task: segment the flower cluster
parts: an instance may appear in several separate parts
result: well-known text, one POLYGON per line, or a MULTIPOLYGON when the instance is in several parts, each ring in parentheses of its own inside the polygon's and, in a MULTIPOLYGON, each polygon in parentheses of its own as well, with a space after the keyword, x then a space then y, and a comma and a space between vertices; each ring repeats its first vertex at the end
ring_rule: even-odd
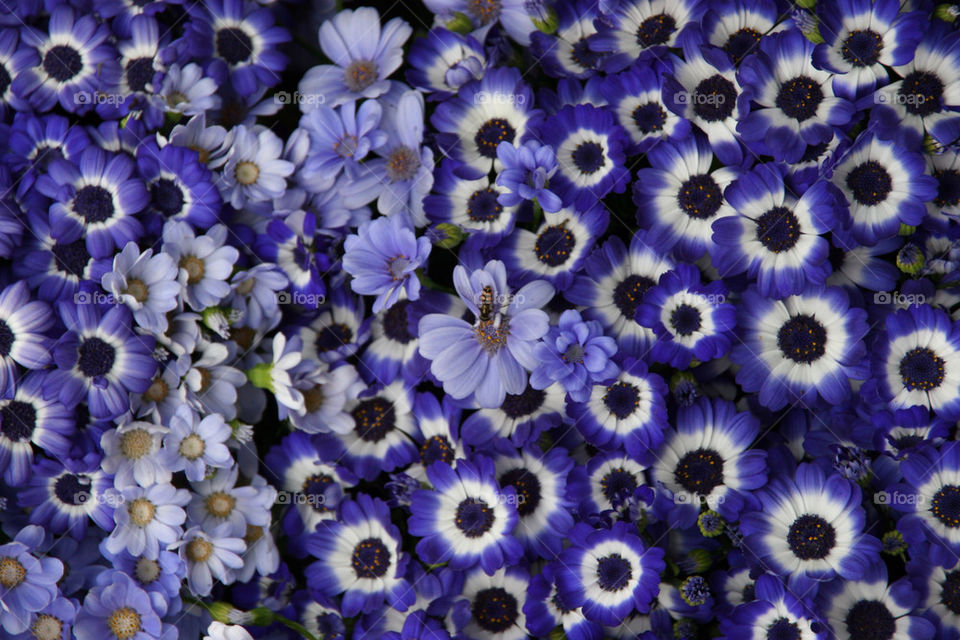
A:
POLYGON ((960 640, 960 159, 960 5, 922 0, 412 0, 381 9, 317 0, 24 0, 0 7, 0 638, 16 640, 519 640, 538 638, 581 640, 960 640))

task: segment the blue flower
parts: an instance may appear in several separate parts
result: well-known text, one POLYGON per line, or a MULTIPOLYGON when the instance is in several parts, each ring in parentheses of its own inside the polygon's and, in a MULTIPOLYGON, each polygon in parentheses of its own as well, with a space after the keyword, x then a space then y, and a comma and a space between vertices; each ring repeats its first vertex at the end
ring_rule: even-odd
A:
MULTIPOLYGON (((430 222, 453 224, 467 232, 485 246, 494 246, 513 231, 522 200, 509 191, 510 185, 500 183, 500 178, 504 173, 499 174, 495 182, 486 175, 473 179, 462 177, 456 174, 461 164, 449 159, 443 162, 436 171, 435 182, 431 193, 423 198, 424 215, 430 222)), ((511 145, 500 143, 512 149, 511 145)))
POLYGON ((87 534, 88 518, 93 520, 100 529, 109 530, 113 525, 113 506, 104 494, 113 487, 112 477, 104 473, 96 456, 88 456, 82 459, 63 459, 63 464, 49 460, 41 460, 33 468, 29 487, 19 492, 18 503, 22 506, 32 508, 29 522, 43 526, 56 535, 66 532, 79 541, 87 534))
POLYGON ((148 489, 133 485, 120 491, 114 498, 120 507, 114 510, 115 527, 103 543, 105 552, 116 554, 125 551, 135 556, 142 555, 150 560, 156 560, 161 552, 167 549, 179 540, 183 533, 182 526, 186 520, 186 514, 183 508, 190 501, 190 493, 185 489, 178 489, 169 483, 151 485, 148 489))
POLYGON ((553 77, 585 79, 595 75, 602 69, 607 53, 591 49, 590 44, 597 32, 595 22, 599 16, 598 4, 582 0, 570 2, 556 5, 555 12, 557 24, 555 31, 551 35, 538 30, 531 33, 531 52, 543 67, 544 72, 553 77))
POLYGON ((417 554, 427 563, 434 564, 446 562, 455 570, 464 570, 479 565, 489 577, 506 565, 511 565, 524 553, 521 544, 512 534, 518 520, 516 492, 512 486, 502 488, 498 486, 493 463, 487 458, 479 457, 472 461, 458 460, 456 469, 440 461, 427 468, 427 476, 434 489, 421 489, 413 494, 410 506, 411 514, 408 524, 410 533, 421 538, 416 547, 417 554))
POLYGON ((58 594, 57 583, 63 575, 64 568, 61 561, 52 557, 37 557, 32 554, 43 544, 44 532, 40 526, 29 525, 22 528, 11 542, 0 546, 0 573, 3 589, 0 595, 0 625, 8 634, 18 634, 27 630, 35 615, 53 602, 58 594))
POLYGON ((214 186, 214 177, 206 165, 202 162, 197 151, 170 144, 160 148, 145 142, 137 147, 137 168, 150 194, 150 201, 147 209, 146 226, 152 233, 159 234, 165 222, 171 219, 189 222, 196 230, 207 230, 219 220, 222 203, 219 192, 214 186))
MULTIPOLYGON (((300 94, 322 96, 325 103, 331 107, 362 98, 375 98, 389 90, 388 78, 403 62, 402 47, 412 33, 412 28, 400 18, 394 18, 381 27, 379 14, 375 8, 363 7, 353 10, 342 10, 320 27, 319 42, 324 54, 336 64, 312 67, 304 76, 299 85, 300 94)), ((314 108, 318 101, 305 101, 300 102, 301 110, 308 111, 314 108)))
POLYGON ((74 625, 73 631, 77 640, 100 640, 111 637, 124 638, 131 640, 146 640, 160 637, 161 629, 160 619, 148 594, 136 584, 134 580, 121 571, 113 571, 102 576, 109 579, 91 589, 86 595, 74 625))
POLYGON ((141 254, 138 246, 131 241, 113 259, 113 271, 103 275, 101 281, 103 288, 111 293, 117 302, 121 302, 132 310, 134 320, 142 327, 149 331, 162 333, 167 330, 168 324, 166 313, 176 308, 181 285, 177 280, 179 269, 169 254, 161 253, 154 255, 150 248, 141 254))
POLYGON ((226 445, 232 431, 221 415, 213 413, 202 418, 188 405, 184 404, 179 407, 169 422, 169 432, 164 436, 162 449, 158 454, 161 462, 168 469, 175 472, 183 470, 188 480, 195 481, 203 480, 209 469, 224 468, 229 467, 234 461, 226 445))
POLYGON ((737 66, 748 54, 752 53, 764 36, 774 30, 781 18, 781 13, 776 3, 771 0, 716 0, 709 3, 700 23, 700 30, 706 44, 723 50, 737 66))
POLYGON ((242 568, 244 561, 240 554, 245 554, 247 546, 242 538, 230 536, 229 524, 223 523, 209 535, 199 527, 192 527, 185 532, 178 543, 180 556, 187 568, 187 585, 192 592, 201 597, 210 595, 215 579, 219 583, 227 585, 235 580, 235 570, 242 568))
POLYGON ((605 67, 606 72, 616 72, 630 65, 648 51, 660 55, 665 48, 680 46, 694 31, 707 4, 698 0, 682 0, 678 2, 667 2, 663 0, 626 0, 618 3, 610 3, 610 7, 598 24, 598 34, 591 43, 591 49, 609 53, 605 67))
POLYGON ((40 301, 31 301, 29 289, 25 282, 21 281, 4 288, 0 295, 0 390, 9 393, 13 391, 18 372, 17 365, 33 370, 43 368, 50 363, 52 342, 45 334, 52 326, 52 313, 48 305, 40 301))
POLYGON ((371 150, 382 146, 387 140, 387 135, 379 127, 382 115, 381 104, 373 99, 359 104, 347 102, 335 110, 328 106, 322 105, 301 117, 301 126, 309 132, 310 150, 302 169, 304 178, 320 182, 315 189, 321 192, 323 186, 330 187, 342 171, 346 170, 349 175, 355 175, 360 163, 371 150))
POLYGON ((530 385, 536 389, 543 389, 556 382, 560 383, 574 402, 585 402, 590 396, 593 385, 610 380, 619 373, 619 367, 611 359, 617 350, 616 340, 604 335, 600 322, 593 320, 584 321, 578 311, 570 309, 563 312, 556 327, 552 327, 543 340, 534 346, 534 355, 539 363, 530 376, 530 385))
POLYGON ((458 13, 468 18, 474 29, 472 33, 478 40, 484 40, 494 25, 499 25, 512 40, 524 47, 530 46, 530 33, 536 29, 532 21, 533 16, 530 7, 543 7, 542 3, 538 1, 532 3, 528 0, 426 0, 423 4, 433 13, 448 19, 458 13))
POLYGON ((355 292, 365 295, 377 295, 372 307, 375 313, 390 307, 403 297, 416 301, 420 296, 420 282, 414 272, 425 264, 433 245, 426 237, 417 238, 404 216, 396 215, 388 218, 383 217, 361 225, 357 234, 348 236, 344 243, 343 269, 352 276, 351 287, 355 292))
POLYGON ((461 426, 461 436, 466 443, 482 448, 491 446, 500 438, 508 438, 517 446, 522 446, 538 439, 543 432, 561 424, 564 418, 564 404, 565 392, 558 386, 551 386, 543 390, 534 389, 528 384, 520 394, 507 393, 502 403, 494 407, 480 409, 466 417, 461 426))
POLYGON ((507 142, 501 142, 497 149, 498 160, 502 163, 503 169, 498 173, 496 183, 505 189, 496 199, 500 204, 508 207, 517 205, 524 201, 535 201, 544 211, 552 213, 559 211, 562 205, 561 198, 549 189, 549 182, 558 169, 557 161, 553 148, 532 140, 526 142, 518 148, 507 142))
POLYGON ((507 285, 505 264, 494 260, 469 274, 465 268, 458 265, 454 270, 454 282, 457 292, 476 319, 472 325, 462 318, 438 314, 425 315, 419 322, 420 353, 431 362, 430 371, 443 384, 445 392, 459 400, 474 394, 478 404, 483 407, 501 406, 507 393, 521 394, 527 386, 527 372, 537 365, 532 345, 548 331, 548 317, 540 308, 552 297, 553 288, 544 281, 532 281, 514 294, 507 285))
POLYGON ((11 486, 21 486, 28 481, 34 457, 33 443, 49 454, 57 458, 66 458, 71 446, 69 437, 73 435, 76 426, 72 412, 63 405, 50 390, 58 388, 52 384, 51 374, 44 372, 33 372, 19 380, 14 393, 8 393, 8 397, 0 400, 0 466, 3 470, 3 480, 11 486))
POLYGON ((731 640, 749 640, 761 634, 778 637, 821 638, 828 629, 813 616, 810 605, 795 595, 793 589, 787 589, 779 578, 771 575, 762 575, 757 579, 754 591, 756 598, 743 603, 736 608, 729 617, 723 618, 721 624, 722 633, 731 640))
POLYGON ((416 39, 410 49, 407 60, 409 68, 406 73, 407 81, 414 86, 430 94, 430 99, 443 100, 456 93, 465 83, 482 78, 486 65, 486 55, 483 47, 478 40, 469 35, 462 35, 441 27, 437 27, 430 30, 425 37, 416 39))
POLYGON ((583 616, 589 620, 606 625, 618 625, 634 610, 645 613, 649 611, 659 589, 660 573, 665 567, 663 550, 656 547, 649 547, 634 533, 631 525, 619 521, 610 529, 596 529, 585 523, 576 524, 569 536, 572 545, 560 554, 561 566, 557 580, 558 590, 567 607, 580 607, 583 616))
POLYGON ((187 222, 169 221, 164 225, 162 250, 176 261, 179 268, 179 281, 182 287, 181 296, 185 303, 198 312, 217 304, 230 293, 230 286, 227 281, 239 256, 238 249, 226 245, 228 229, 223 225, 216 225, 209 229, 205 235, 198 236, 187 222))
POLYGON ((457 631, 455 637, 464 640, 485 640, 492 637, 501 640, 522 640, 527 637, 527 627, 525 617, 526 602, 528 597, 529 573, 523 567, 511 566, 491 574, 481 571, 479 567, 465 575, 462 592, 455 601, 448 616, 448 621, 457 631))
POLYGON ((294 164, 282 158, 283 142, 270 128, 239 125, 232 129, 225 147, 229 149, 225 163, 220 173, 219 189, 225 202, 238 209, 247 204, 269 201, 282 196, 287 186, 286 178, 294 172, 294 164))

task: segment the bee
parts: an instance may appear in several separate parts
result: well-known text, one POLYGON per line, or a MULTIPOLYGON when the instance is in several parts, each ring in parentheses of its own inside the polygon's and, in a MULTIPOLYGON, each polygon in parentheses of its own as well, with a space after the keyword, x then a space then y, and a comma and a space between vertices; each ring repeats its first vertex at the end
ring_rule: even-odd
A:
POLYGON ((494 311, 493 306, 494 302, 493 295, 493 289, 489 286, 484 286, 479 297, 479 321, 486 323, 492 321, 492 315, 494 311))

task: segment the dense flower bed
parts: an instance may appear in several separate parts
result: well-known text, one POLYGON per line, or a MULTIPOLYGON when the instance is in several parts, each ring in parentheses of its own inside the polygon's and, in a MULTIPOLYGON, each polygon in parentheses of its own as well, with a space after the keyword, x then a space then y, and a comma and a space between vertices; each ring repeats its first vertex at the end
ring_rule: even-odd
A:
POLYGON ((959 5, 910 0, 407 0, 374 8, 324 0, 13 0, 0 4, 0 638, 15 640, 348 640, 604 640, 960 640, 960 32, 959 5))

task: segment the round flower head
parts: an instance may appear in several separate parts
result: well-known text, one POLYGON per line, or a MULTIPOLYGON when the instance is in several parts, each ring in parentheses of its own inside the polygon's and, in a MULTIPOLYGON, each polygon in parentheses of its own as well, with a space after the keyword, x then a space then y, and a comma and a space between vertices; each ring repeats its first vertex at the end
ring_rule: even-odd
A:
POLYGON ((836 94, 852 100, 868 94, 877 86, 887 83, 888 75, 885 67, 898 67, 909 63, 914 55, 916 47, 926 28, 926 16, 920 11, 904 11, 900 4, 895 2, 874 2, 870 0, 853 0, 846 3, 826 3, 816 8, 823 43, 817 45, 812 58, 814 64, 819 68, 834 72, 833 89, 836 94))
POLYGON ((227 280, 239 256, 238 249, 225 245, 228 231, 225 225, 215 225, 204 235, 198 237, 187 222, 170 221, 163 227, 163 241, 162 250, 175 260, 179 268, 179 280, 183 289, 181 295, 185 302, 192 308, 197 311, 216 305, 231 292, 227 280))
POLYGON ((736 313, 733 305, 725 302, 727 292, 720 280, 706 285, 700 284, 700 273, 696 266, 684 263, 661 276, 659 284, 647 291, 642 303, 637 307, 635 317, 637 322, 652 329, 659 339, 653 345, 649 356, 658 362, 668 363, 675 367, 687 367, 694 357, 701 362, 724 356, 730 350, 732 333, 736 323, 736 313))
POLYGON ((693 260, 700 258, 712 242, 712 224, 715 219, 735 214, 723 198, 724 190, 737 175, 726 166, 711 172, 714 156, 705 138, 696 134, 676 143, 668 141, 655 146, 647 155, 652 167, 639 170, 633 186, 633 200, 637 207, 637 223, 650 231, 646 238, 647 245, 662 253, 673 250, 681 257, 693 260))
POLYGON ((763 405, 775 410, 798 401, 810 405, 820 397, 833 404, 841 404, 850 393, 850 379, 861 380, 866 378, 866 352, 862 339, 867 332, 866 315, 862 309, 850 307, 847 295, 841 288, 811 289, 783 300, 772 300, 751 289, 745 292, 739 322, 742 337, 731 353, 731 359, 742 367, 736 374, 736 381, 748 392, 759 392, 758 400, 763 405))
MULTIPOLYGON (((475 179, 465 178, 457 175, 457 168, 462 166, 455 161, 447 159, 439 167, 432 192, 424 198, 423 204, 425 215, 430 222, 456 225, 487 246, 497 245, 504 236, 513 231, 519 207, 522 200, 512 189, 530 189, 531 196, 535 187, 516 187, 510 174, 504 179, 505 171, 497 175, 496 183, 485 175, 475 179)), ((503 149, 516 150, 509 143, 501 143, 503 149)), ((514 168, 515 173, 521 169, 514 168)))
POLYGON ((185 470, 187 478, 194 481, 203 480, 208 468, 218 468, 229 467, 233 460, 225 443, 231 436, 231 429, 220 414, 210 414, 201 419, 193 408, 187 405, 181 405, 170 419, 170 430, 164 437, 164 445, 159 455, 165 466, 173 471, 185 470))
POLYGON ((745 503, 744 494, 761 487, 766 483, 766 451, 748 450, 759 433, 759 421, 747 412, 737 413, 733 403, 720 399, 712 401, 702 398, 692 406, 679 408, 677 418, 677 429, 669 431, 652 467, 653 484, 665 486, 673 495, 672 504, 668 505, 668 518, 672 526, 687 527, 692 525, 698 516, 702 502, 729 521, 735 521, 745 503))
POLYGON ((730 616, 722 619, 721 630, 725 637, 735 640, 749 640, 790 638, 796 640, 822 640, 827 630, 824 625, 813 617, 809 604, 795 596, 792 590, 786 590, 780 578, 770 575, 763 575, 758 578, 754 591, 757 597, 737 607, 730 616))
POLYGON ((925 174, 925 163, 921 155, 907 150, 891 141, 880 140, 870 133, 863 133, 835 169, 832 178, 834 184, 842 193, 849 211, 848 224, 854 238, 860 243, 870 245, 896 234, 901 224, 919 225, 926 215, 926 202, 937 196, 937 180, 925 174))
POLYGON ((448 616, 448 621, 457 631, 456 637, 465 640, 523 640, 528 637, 525 613, 530 578, 526 570, 519 567, 509 567, 501 569, 491 575, 483 572, 477 567, 466 575, 460 597, 454 603, 448 616))
POLYGON ((186 531, 179 542, 179 554, 187 569, 187 584, 191 591, 199 596, 208 596, 213 588, 214 580, 225 585, 234 582, 234 571, 244 566, 242 556, 248 547, 242 538, 230 537, 229 525, 223 523, 209 535, 196 526, 186 531))
POLYGON ((598 17, 598 3, 592 3, 581 0, 556 5, 555 11, 556 29, 550 34, 538 30, 531 33, 531 52, 543 67, 543 71, 551 77, 585 79, 596 75, 603 65, 606 54, 591 49, 590 45, 597 31, 595 21, 598 17))
MULTIPOLYGON (((304 95, 323 96, 327 106, 335 107, 352 100, 378 97, 389 89, 388 77, 403 63, 403 45, 412 33, 412 27, 400 18, 393 18, 381 27, 379 14, 375 8, 363 7, 353 10, 349 9, 338 11, 332 19, 324 22, 319 31, 319 41, 323 54, 335 64, 312 67, 299 83, 299 92, 304 95)), ((301 100, 300 107, 303 112, 309 111, 317 106, 318 101, 301 100)))
POLYGON ((455 267, 453 277, 457 292, 475 318, 473 325, 461 318, 439 314, 428 314, 419 322, 420 354, 431 362, 430 372, 443 383, 445 392, 458 400, 473 395, 480 406, 490 408, 500 406, 508 393, 518 395, 527 387, 527 372, 538 364, 532 353, 533 343, 546 333, 549 325, 547 315, 539 309, 553 296, 553 287, 543 281, 530 282, 514 294, 507 285, 506 270, 502 262, 494 260, 469 274, 463 266, 455 267))
POLYGON ((630 173, 624 166, 623 148, 627 142, 625 133, 608 110, 587 105, 565 106, 557 114, 546 119, 539 128, 540 137, 556 150, 558 170, 551 180, 551 187, 567 206, 575 206, 577 210, 587 210, 610 192, 623 193, 630 173))
POLYGON ((880 551, 880 541, 864 533, 865 513, 861 505, 861 488, 838 474, 827 475, 814 464, 801 464, 792 476, 786 475, 776 476, 761 490, 756 493, 760 510, 746 512, 741 517, 740 530, 745 542, 764 566, 789 579, 791 587, 803 591, 813 586, 813 582, 829 580, 837 576, 850 580, 861 579, 880 551))
POLYGON ((755 278, 761 294, 774 297, 782 297, 803 292, 807 283, 822 285, 830 273, 829 242, 819 235, 830 231, 833 225, 834 199, 826 182, 817 182, 798 199, 788 193, 783 181, 784 167, 762 165, 741 176, 725 190, 725 198, 738 215, 718 219, 713 224, 713 239, 716 244, 710 251, 713 263, 722 274, 730 275, 746 271, 751 278, 755 278))
POLYGON ((578 608, 571 608, 566 605, 557 587, 558 563, 552 562, 543 566, 542 571, 531 579, 524 611, 529 632, 536 637, 547 637, 558 626, 562 626, 567 638, 574 638, 580 640, 595 640, 602 636, 601 625, 586 619, 578 608))
POLYGON ((61 561, 52 557, 34 557, 33 552, 44 541, 44 531, 40 526, 29 525, 22 528, 11 542, 0 546, 0 626, 7 634, 18 634, 27 630, 35 612, 42 610, 54 601, 58 593, 57 583, 62 577, 64 568, 61 561))
POLYGON ((530 383, 534 389, 543 389, 556 382, 560 383, 574 402, 585 402, 589 398, 594 385, 608 380, 617 375, 619 368, 611 359, 618 349, 615 340, 603 334, 601 324, 596 320, 584 321, 577 310, 563 311, 557 327, 553 327, 543 339, 534 346, 534 356, 541 362, 531 374, 530 383))
POLYGON ((379 102, 369 99, 357 107, 356 103, 348 102, 336 110, 323 104, 301 118, 301 126, 309 132, 310 150, 302 169, 305 176, 312 181, 319 181, 318 192, 324 184, 329 189, 342 171, 356 171, 359 161, 363 160, 371 150, 380 146, 386 141, 386 134, 378 128, 382 117, 382 108, 379 102))
POLYGON ((578 466, 573 469, 568 484, 569 495, 580 500, 579 511, 584 518, 615 509, 622 504, 625 499, 633 496, 636 490, 646 484, 644 473, 646 467, 637 462, 634 457, 619 451, 612 451, 594 455, 585 466, 578 466))
POLYGON ((456 460, 466 458, 466 451, 457 435, 457 428, 460 422, 460 410, 450 399, 444 399, 442 405, 432 393, 421 393, 416 396, 414 404, 414 412, 418 419, 417 431, 413 434, 419 453, 419 464, 415 463, 406 469, 405 474, 423 483, 427 483, 426 469, 436 462, 441 461, 452 466, 456 466, 456 460))
POLYGON ((752 53, 765 35, 780 28, 775 26, 781 18, 779 7, 771 0, 721 0, 709 3, 700 24, 700 28, 703 38, 708 45, 722 49, 737 66, 748 54, 752 53))
POLYGON ((647 613, 659 589, 660 573, 665 567, 663 550, 656 547, 648 548, 627 523, 617 522, 609 529, 594 529, 586 523, 578 523, 568 535, 572 545, 560 555, 562 565, 557 580, 558 589, 565 604, 571 607, 580 607, 583 615, 589 620, 606 625, 619 625, 632 610, 647 613))
POLYGON ((410 49, 408 59, 409 67, 406 73, 407 80, 411 85, 428 93, 431 99, 441 100, 449 98, 468 82, 481 79, 485 71, 486 55, 482 45, 477 39, 469 35, 463 35, 441 27, 434 27, 424 37, 416 39, 410 49))
POLYGON ((461 436, 466 443, 483 447, 500 438, 508 438, 519 447, 537 439, 542 432, 563 422, 565 391, 558 385, 552 385, 543 390, 535 389, 528 385, 520 394, 507 393, 502 403, 496 407, 482 408, 468 416, 461 426, 461 436))
POLYGON ((13 640, 69 640, 75 637, 72 632, 72 626, 79 606, 74 600, 62 597, 58 597, 48 605, 39 611, 30 626, 22 634, 13 636, 13 640))
POLYGON ((391 306, 402 297, 417 301, 420 295, 420 282, 414 272, 426 262, 431 250, 430 240, 425 237, 417 238, 405 216, 395 215, 389 218, 383 217, 361 225, 357 235, 349 235, 344 243, 343 269, 353 276, 351 287, 355 292, 365 295, 377 295, 372 308, 375 313, 391 306))
POLYGON ((346 501, 341 505, 339 519, 323 521, 307 541, 307 550, 318 559, 306 569, 306 574, 313 588, 330 597, 343 594, 341 609, 342 615, 351 617, 362 612, 369 613, 380 608, 385 601, 403 611, 412 603, 414 592, 403 577, 408 559, 400 553, 400 533, 396 526, 391 525, 387 504, 361 493, 355 501, 346 501))
POLYGON ((598 22, 599 34, 590 42, 590 48, 596 51, 609 53, 605 66, 608 72, 618 71, 632 63, 646 51, 652 49, 658 56, 666 47, 679 47, 687 33, 696 26, 706 5, 699 0, 682 0, 678 2, 663 0, 628 0, 620 3, 610 3, 613 9, 598 22))
POLYGON ((221 105, 221 99, 217 92, 217 83, 212 77, 205 77, 201 67, 193 62, 184 65, 172 64, 166 70, 157 96, 165 102, 164 108, 168 111, 190 117, 205 114, 206 111, 219 109, 221 105))
POLYGON ((23 507, 31 507, 30 522, 41 525, 56 535, 66 532, 79 541, 87 532, 88 518, 93 519, 99 528, 109 531, 113 525, 113 505, 105 493, 113 488, 112 478, 101 470, 97 460, 83 459, 64 459, 62 463, 43 459, 34 466, 29 488, 22 490, 17 501, 23 507))
POLYGON ((51 363, 50 349, 53 343, 43 334, 52 326, 52 314, 48 305, 40 301, 31 301, 29 288, 25 282, 20 281, 5 288, 0 294, 0 390, 12 393, 17 375, 17 364, 29 369, 40 369, 51 363))
POLYGON ((117 301, 122 303, 132 310, 135 322, 148 331, 165 332, 168 327, 166 313, 176 308, 178 295, 182 286, 177 280, 179 269, 170 255, 161 252, 154 255, 151 248, 141 253, 137 245, 131 242, 114 256, 112 271, 102 276, 101 281, 103 288, 111 293, 117 301))
POLYGON ((747 57, 740 66, 739 72, 746 92, 751 98, 755 106, 737 126, 744 141, 761 143, 757 148, 772 155, 775 160, 791 163, 799 161, 804 155, 808 146, 829 142, 834 136, 833 127, 846 125, 855 113, 854 104, 833 94, 832 74, 814 67, 810 61, 815 46, 801 31, 793 29, 770 35, 760 40, 758 52, 747 57))
POLYGON ((544 211, 554 213, 561 208, 562 202, 559 196, 549 189, 549 182, 559 168, 553 148, 547 145, 541 145, 538 141, 530 140, 518 148, 507 142, 501 142, 498 146, 498 158, 503 165, 503 170, 498 173, 496 183, 506 190, 497 197, 499 204, 506 206, 519 205, 523 200, 535 201, 544 211))
POLYGON ((106 575, 110 580, 96 586, 88 592, 78 613, 73 631, 77 640, 95 640, 99 639, 122 640, 149 640, 160 637, 161 623, 148 594, 137 585, 132 578, 120 571, 114 571, 106 575))
POLYGON ((158 149, 155 145, 144 143, 137 148, 137 167, 140 174, 145 180, 150 199, 147 211, 146 225, 152 233, 159 233, 165 221, 171 219, 188 221, 195 229, 206 230, 217 222, 222 204, 219 192, 214 186, 214 176, 201 159, 198 151, 170 144, 158 149))
POLYGON ((426 562, 432 564, 448 562, 450 567, 457 570, 467 569, 479 564, 488 575, 493 575, 496 570, 517 560, 524 553, 520 542, 511 534, 518 520, 517 494, 512 486, 502 488, 498 486, 493 463, 487 458, 479 457, 472 461, 459 460, 455 469, 443 462, 436 462, 427 469, 427 476, 434 489, 422 489, 414 492, 410 506, 411 516, 408 525, 410 533, 423 539, 416 546, 417 554, 426 562))
POLYGON ((284 142, 271 130, 265 127, 247 127, 239 125, 229 133, 229 152, 220 174, 221 178, 218 184, 224 201, 239 209, 247 203, 265 202, 282 196, 287 186, 286 178, 292 174, 295 168, 293 163, 281 158, 284 142))
POLYGON ((945 567, 941 567, 922 556, 916 556, 907 566, 909 577, 920 593, 920 597, 915 610, 936 625, 939 637, 956 638, 960 633, 960 564, 953 556, 945 567))
POLYGON ((0 466, 3 470, 3 480, 11 486, 21 486, 28 480, 34 456, 34 444, 57 458, 65 457, 70 449, 70 437, 75 429, 73 414, 55 396, 51 396, 48 390, 52 379, 50 374, 37 372, 29 374, 20 380, 12 397, 0 399, 0 466))
POLYGON ((185 489, 178 489, 170 484, 156 484, 146 488, 131 485, 120 491, 114 499, 121 506, 113 511, 113 517, 116 524, 109 536, 103 543, 105 551, 116 555, 125 550, 133 556, 143 556, 149 560, 156 560, 159 553, 177 541, 183 532, 181 527, 188 517, 183 508, 190 500, 190 492, 185 489))

